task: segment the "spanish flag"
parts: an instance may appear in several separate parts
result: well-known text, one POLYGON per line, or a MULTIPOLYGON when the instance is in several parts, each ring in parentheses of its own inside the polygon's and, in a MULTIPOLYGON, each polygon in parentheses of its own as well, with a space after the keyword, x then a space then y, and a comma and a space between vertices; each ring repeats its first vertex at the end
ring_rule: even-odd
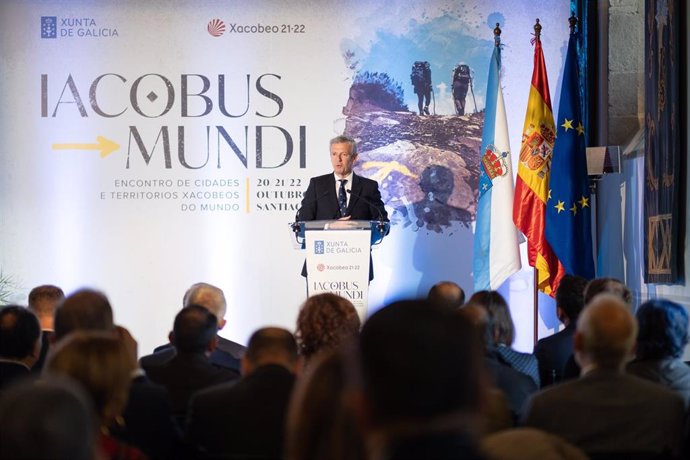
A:
POLYGON ((517 228, 525 235, 528 245, 528 263, 536 269, 536 277, 537 289, 553 297, 559 282, 564 273, 563 269, 546 239, 545 232, 546 203, 549 197, 549 184, 551 164, 555 139, 555 126, 552 111, 545 63, 539 34, 541 27, 537 21, 534 43, 535 47, 534 66, 521 145, 513 206, 513 220, 517 228))

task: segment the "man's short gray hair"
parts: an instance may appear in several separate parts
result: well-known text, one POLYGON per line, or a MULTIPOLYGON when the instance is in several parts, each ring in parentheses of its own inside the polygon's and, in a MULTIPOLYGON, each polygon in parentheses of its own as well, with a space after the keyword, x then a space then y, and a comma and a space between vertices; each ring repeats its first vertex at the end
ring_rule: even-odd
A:
POLYGON ((200 282, 192 285, 185 293, 183 299, 183 308, 195 304, 205 307, 214 314, 219 322, 224 319, 227 305, 223 291, 219 288, 211 284, 200 282))
POLYGON ((329 147, 335 144, 346 143, 350 145, 350 152, 353 156, 357 154, 357 147, 355 139, 349 136, 344 135, 340 135, 335 137, 330 140, 329 147))

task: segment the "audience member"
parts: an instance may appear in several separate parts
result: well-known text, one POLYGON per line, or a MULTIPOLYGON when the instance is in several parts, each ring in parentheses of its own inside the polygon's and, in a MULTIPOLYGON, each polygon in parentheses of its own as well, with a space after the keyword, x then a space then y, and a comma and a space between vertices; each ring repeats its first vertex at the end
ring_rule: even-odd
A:
MULTIPOLYGON (((138 447, 153 459, 168 460, 174 457, 180 437, 180 432, 173 419, 170 398, 165 387, 153 384, 139 368, 132 373, 128 401, 123 416, 125 424, 112 427, 111 434, 120 440, 138 447)), ((113 321, 113 312, 108 298, 101 292, 90 289, 82 289, 66 297, 63 303, 58 306, 55 317, 55 331, 54 338, 58 343, 73 332, 82 331, 104 331, 122 340, 133 340, 124 328, 116 328, 113 321)), ((132 350, 129 345, 130 360, 132 350)))
POLYGON ((280 459, 282 454, 286 412, 299 364, 297 345, 293 336, 289 331, 279 328, 269 327, 260 329, 251 336, 246 352, 242 360, 242 377, 239 381, 220 385, 197 393, 192 399, 188 416, 187 433, 189 442, 196 446, 202 458, 265 459, 280 459))
POLYGON ((520 427, 499 432, 484 438, 481 443, 482 452, 486 454, 488 460, 589 460, 588 456, 580 449, 559 437, 533 428, 520 427))
POLYGON ((295 336, 298 344, 300 354, 308 365, 312 357, 320 352, 337 348, 348 339, 354 337, 358 334, 361 325, 359 317, 353 305, 349 300, 332 293, 324 293, 310 296, 301 307, 297 319, 295 336))
POLYGON ((483 346, 485 367, 494 387, 488 390, 487 405, 484 409, 486 421, 483 433, 490 433, 514 426, 521 414, 522 409, 530 395, 537 391, 537 386, 530 377, 514 369, 497 354, 493 345, 493 330, 487 310, 479 305, 470 303, 460 308, 457 312, 472 324, 483 346))
POLYGON ((559 435, 581 448, 589 455, 618 454, 620 458, 642 454, 653 455, 667 455, 671 458, 677 458, 680 451, 685 414, 683 398, 660 385, 627 375, 622 371, 633 349, 637 330, 637 324, 627 305, 618 297, 607 294, 599 294, 585 307, 578 321, 574 339, 575 356, 582 369, 582 376, 577 380, 550 387, 536 394, 528 404, 524 419, 525 425, 534 427, 559 435))
POLYGON ((681 359, 684 349, 688 342, 688 312, 684 307, 671 301, 659 299, 646 302, 639 307, 636 314, 639 326, 636 346, 635 359, 627 365, 627 372, 650 381, 659 383, 678 393, 685 399, 686 407, 690 407, 690 366, 686 365, 681 359))
MULTIPOLYGON (((604 293, 610 294, 615 296, 622 300, 632 312, 632 294, 625 284, 618 279, 606 277, 594 279, 588 282, 584 291, 584 306, 588 305, 597 295, 604 293)), ((579 377, 580 373, 580 367, 576 361, 574 355, 571 355, 565 365, 563 372, 563 380, 569 380, 579 377)))
MULTIPOLYGON (((198 305, 205 307, 216 316, 218 323, 218 330, 222 330, 226 323, 225 317, 227 308, 227 303, 223 291, 216 286, 206 283, 196 283, 187 290, 183 297, 183 307, 198 305)), ((217 335, 218 344, 210 356, 210 362, 215 366, 234 370, 239 373, 241 357, 245 350, 244 346, 217 335)), ((169 343, 155 348, 154 354, 148 356, 143 364, 147 365, 151 364, 162 363, 172 358, 175 353, 175 347, 169 343)))
POLYGON ((39 321, 42 333, 42 345, 39 359, 32 368, 32 372, 39 373, 42 369, 51 342, 54 329, 54 316, 57 305, 64 300, 64 292, 59 287, 51 285, 40 285, 31 290, 28 296, 28 307, 37 317, 39 321))
POLYGON ((110 428, 122 420, 122 416, 127 400, 133 367, 132 359, 127 349, 113 333, 89 331, 87 332, 75 332, 57 344, 54 351, 48 357, 44 373, 48 376, 66 376, 73 379, 82 386, 91 399, 100 425, 99 447, 106 459, 121 460, 131 460, 148 458, 139 450, 116 439, 110 435, 110 428))
POLYGON ((468 303, 482 307, 488 312, 492 331, 492 341, 494 346, 492 352, 496 354, 498 358, 516 370, 530 377, 538 388, 540 384, 538 365, 535 355, 519 352, 512 348, 515 332, 515 328, 510 311, 506 302, 502 295, 496 291, 480 291, 473 294, 468 303))
POLYGON ((465 302, 465 293, 459 285, 451 281, 442 281, 435 284, 429 291, 428 296, 428 300, 451 309, 456 309, 461 307, 465 302))
POLYGON ((35 381, 28 384, 23 383, 11 385, 0 400, 0 458, 4 460, 50 460, 54 459, 91 460, 98 458, 96 443, 98 435, 98 427, 90 400, 79 385, 65 379, 48 379, 35 381))
POLYGON ((176 350, 175 355, 169 360, 159 364, 146 365, 146 358, 141 358, 142 365, 148 377, 154 382, 166 387, 172 399, 174 414, 180 422, 184 422, 187 410, 192 394, 202 389, 221 383, 237 379, 240 375, 231 369, 216 367, 210 363, 209 356, 216 347, 218 342, 217 334, 218 326, 216 316, 206 308, 198 305, 190 305, 182 309, 175 317, 173 329, 170 335, 170 340, 176 350))
POLYGON ((347 366, 345 355, 349 350, 341 349, 327 351, 314 358, 313 363, 304 373, 298 381, 289 406, 287 420, 287 434, 285 456, 286 460, 363 460, 367 459, 363 436, 360 432, 350 408, 345 403, 348 388, 346 384, 347 366))
POLYGON ((360 338, 361 377, 353 376, 351 381, 356 382, 361 379, 361 396, 352 400, 361 402, 357 407, 362 432, 366 434, 372 460, 435 459, 481 459, 472 429, 484 398, 481 348, 470 324, 464 318, 446 309, 425 300, 396 302, 375 312, 363 326, 360 338))
POLYGON ((566 328, 550 336, 540 339, 534 349, 534 354, 538 361, 540 380, 542 388, 562 380, 564 368, 573 351, 572 343, 577 320, 584 306, 584 290, 588 280, 582 277, 571 275, 564 275, 560 282, 555 296, 557 317, 566 328))
POLYGON ((34 314, 23 306, 10 305, 0 308, 0 393, 10 382, 20 379, 29 377, 31 369, 40 356, 41 338, 39 322, 34 314))
POLYGON ((584 291, 584 304, 587 305, 598 295, 602 293, 606 293, 611 294, 621 299, 628 308, 632 310, 632 293, 624 283, 618 279, 607 277, 592 279, 587 284, 584 291))

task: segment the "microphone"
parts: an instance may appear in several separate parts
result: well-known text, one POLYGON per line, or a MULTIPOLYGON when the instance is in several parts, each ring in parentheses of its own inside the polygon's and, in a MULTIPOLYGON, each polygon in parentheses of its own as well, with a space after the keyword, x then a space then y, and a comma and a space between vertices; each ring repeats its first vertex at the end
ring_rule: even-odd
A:
POLYGON ((299 209, 296 211, 295 220, 291 225, 291 228, 294 233, 298 233, 300 229, 299 220, 299 216, 300 212, 305 205, 310 205, 314 203, 327 196, 329 193, 327 190, 316 197, 305 202, 304 199, 299 209))
POLYGON ((372 208, 375 209, 378 214, 378 219, 377 230, 385 236, 386 232, 387 223, 383 216, 383 214, 378 205, 373 203, 368 199, 363 196, 356 193, 353 193, 350 189, 346 189, 346 192, 351 195, 351 197, 359 198, 372 208))

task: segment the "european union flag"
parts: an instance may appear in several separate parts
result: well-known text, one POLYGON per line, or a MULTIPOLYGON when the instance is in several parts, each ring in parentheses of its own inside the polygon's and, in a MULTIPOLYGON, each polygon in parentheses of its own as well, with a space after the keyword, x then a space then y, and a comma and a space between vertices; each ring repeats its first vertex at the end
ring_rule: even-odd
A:
POLYGON ((546 238, 567 274, 578 275, 588 279, 595 278, 592 250, 591 221, 591 200, 587 174, 585 140, 580 102, 578 61, 576 49, 577 33, 571 31, 566 58, 558 117, 556 122, 557 130, 551 170, 545 227, 546 238))

